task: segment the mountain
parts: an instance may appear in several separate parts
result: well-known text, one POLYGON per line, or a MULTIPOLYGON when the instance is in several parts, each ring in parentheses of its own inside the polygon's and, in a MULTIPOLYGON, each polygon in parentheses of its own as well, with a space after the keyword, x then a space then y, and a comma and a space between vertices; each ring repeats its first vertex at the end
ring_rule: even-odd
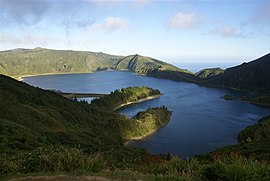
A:
POLYGON ((206 86, 223 87, 249 91, 266 94, 270 94, 270 53, 256 60, 223 70, 219 68, 204 69, 194 74, 184 69, 179 68, 167 63, 152 58, 139 55, 119 56, 111 55, 103 53, 98 53, 86 51, 58 50, 53 50, 41 48, 36 48, 34 49, 19 49, 4 51, 0 52, 0 74, 3 74, 14 77, 18 77, 24 75, 34 75, 50 73, 88 73, 106 69, 127 70, 138 74, 178 81, 196 83, 200 85, 206 86))
POLYGON ((208 68, 206 69, 200 70, 199 72, 195 73, 195 76, 199 77, 203 79, 205 78, 209 78, 220 74, 224 72, 224 70, 220 68, 208 68))
POLYGON ((113 68, 118 61, 124 57, 120 56, 116 56, 102 53, 98 53, 83 51, 61 50, 53 50, 41 48, 36 48, 34 49, 19 49, 4 51, 0 52, 0 73, 11 76, 16 77, 29 74, 33 75, 37 74, 52 73, 87 73, 96 71, 100 67, 104 68, 105 67, 113 68))
POLYGON ((131 55, 126 57, 120 56, 111 55, 103 53, 99 53, 84 51, 58 50, 53 50, 41 48, 37 48, 33 49, 19 49, 4 51, 0 52, 0 73, 11 76, 16 77, 29 74, 32 75, 48 73, 87 73, 106 69, 127 70, 139 74, 143 74, 147 75, 150 71, 157 70, 166 70, 179 72, 183 72, 187 74, 192 74, 192 73, 169 64, 149 57, 145 57, 140 55, 131 55))
POLYGON ((270 92, 270 53, 257 59, 256 60, 233 67, 227 69, 222 73, 218 75, 207 78, 199 82, 199 84, 209 86, 213 86, 230 88, 242 90, 250 91, 258 93, 264 93, 269 94, 270 92))
POLYGON ((122 70, 127 70, 140 74, 146 74, 151 70, 156 69, 163 70, 167 70, 178 71, 187 73, 192 74, 188 70, 182 69, 179 68, 167 63, 148 57, 143 56, 136 54, 137 55, 132 55, 122 58, 117 64, 115 68, 115 69, 122 70))

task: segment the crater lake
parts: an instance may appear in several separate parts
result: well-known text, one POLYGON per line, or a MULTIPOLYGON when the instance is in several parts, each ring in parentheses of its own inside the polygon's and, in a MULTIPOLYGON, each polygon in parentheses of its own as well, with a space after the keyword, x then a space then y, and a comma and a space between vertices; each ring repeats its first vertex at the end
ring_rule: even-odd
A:
MULTIPOLYGON (((132 141, 129 145, 147 149, 151 153, 159 154, 161 153, 166 154, 170 152, 185 158, 215 150, 217 148, 237 143, 237 134, 246 127, 254 124, 262 117, 270 114, 270 108, 266 107, 253 105, 239 100, 225 100, 220 97, 226 94, 237 95, 243 93, 231 90, 205 87, 190 83, 177 82, 164 79, 159 79, 145 76, 137 75, 124 71, 102 71, 89 74, 75 74, 47 75, 24 77, 23 81, 31 85, 46 89, 56 89, 64 92, 95 93, 109 93, 114 90, 130 86, 146 86, 160 90, 164 95, 159 98, 140 103, 127 106, 118 111, 130 117, 134 116, 137 112, 142 111, 150 107, 158 107, 164 105, 173 112, 169 123, 152 135, 142 140, 132 141)), ((91 102, 91 99, 85 99, 91 102)))

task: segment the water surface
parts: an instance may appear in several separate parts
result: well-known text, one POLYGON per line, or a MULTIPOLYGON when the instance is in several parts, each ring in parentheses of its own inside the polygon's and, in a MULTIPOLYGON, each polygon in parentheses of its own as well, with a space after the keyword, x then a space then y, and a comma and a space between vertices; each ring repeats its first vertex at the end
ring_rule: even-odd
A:
POLYGON ((155 107, 164 105, 174 112, 168 124, 153 135, 141 141, 134 141, 132 144, 146 149, 152 153, 165 153, 169 152, 184 157, 189 157, 198 154, 205 153, 226 145, 235 144, 238 132, 250 125, 254 124, 262 117, 270 114, 270 109, 266 107, 257 106, 237 100, 229 101, 221 99, 224 94, 239 94, 239 92, 235 92, 231 90, 202 87, 195 84, 178 82, 168 80, 136 75, 129 72, 111 71, 104 71, 91 74, 48 75, 44 76, 25 77, 24 81, 32 85, 47 89, 56 89, 67 92, 94 93, 109 93, 114 90, 130 86, 148 86, 160 90, 164 95, 156 99, 145 102, 130 105, 119 111, 131 117, 135 115, 138 111, 142 111, 146 109, 150 106, 155 107))

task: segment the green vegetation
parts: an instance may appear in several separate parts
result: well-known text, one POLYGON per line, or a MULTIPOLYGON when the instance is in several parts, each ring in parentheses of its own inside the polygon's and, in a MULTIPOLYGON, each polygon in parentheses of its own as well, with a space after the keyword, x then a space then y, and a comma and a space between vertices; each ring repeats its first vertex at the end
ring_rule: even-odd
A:
POLYGON ((123 134, 123 138, 127 140, 135 139, 139 139, 152 133, 164 126, 168 122, 171 115, 171 113, 165 106, 158 108, 149 108, 145 111, 139 112, 133 119, 129 119, 129 120, 125 122, 120 122, 125 125, 121 126, 122 129, 120 129, 123 134))
POLYGON ((187 70, 183 69, 181 69, 170 64, 157 60, 152 58, 139 55, 135 54, 137 55, 132 55, 125 57, 118 62, 116 66, 116 69, 123 70, 128 70, 135 73, 148 75, 147 74, 148 72, 155 69, 159 69, 160 71, 164 70, 168 70, 175 71, 184 72, 189 74, 193 74, 187 70))
POLYGON ((235 96, 230 95, 226 94, 225 94, 225 95, 220 98, 222 98, 226 100, 234 100, 239 99, 235 96))
POLYGON ((10 76, 17 77, 28 74, 33 75, 51 73, 87 73, 96 71, 100 67, 113 67, 123 56, 115 56, 102 53, 98 53, 82 51, 60 50, 52 50, 41 48, 36 48, 34 49, 18 49, 7 51, 2 51, 0 54, 0 62, 2 70, 0 68, 0 74, 5 74, 10 76))
POLYGON ((23 75, 33 75, 51 73, 86 73, 110 69, 121 70, 127 70, 135 73, 159 78, 163 78, 178 81, 197 83, 197 84, 206 86, 223 87, 249 91, 252 91, 258 93, 269 94, 270 88, 270 77, 269 73, 270 65, 270 54, 268 54, 251 62, 223 70, 219 68, 214 68, 204 69, 194 74, 185 69, 181 69, 170 64, 152 58, 139 55, 131 55, 127 57, 110 55, 102 53, 98 53, 83 51, 59 50, 53 50, 41 48, 37 48, 33 49, 19 49, 4 51, 0 51, 0 74, 3 74, 17 78, 23 75))
POLYGON ((226 100, 234 100, 239 99, 243 101, 250 102, 248 103, 259 105, 266 106, 270 106, 270 96, 267 94, 261 95, 263 94, 258 94, 250 96, 239 96, 239 97, 231 95, 225 94, 225 95, 220 98, 222 98, 226 100))
POLYGON ((120 107, 121 106, 126 104, 130 102, 136 102, 142 99, 153 96, 157 96, 161 95, 160 91, 158 90, 154 90, 154 89, 142 86, 137 86, 139 87, 133 87, 123 88, 120 90, 116 90, 107 96, 101 97, 98 99, 94 99, 91 103, 91 105, 100 109, 110 110, 114 110, 120 107))
POLYGON ((266 116, 268 117, 263 118, 255 125, 250 126, 246 128, 238 134, 238 139, 239 143, 235 145, 227 146, 223 148, 218 149, 215 151, 210 153, 203 156, 199 156, 199 158, 205 159, 211 161, 217 158, 219 159, 222 158, 240 158, 240 157, 244 158, 248 160, 255 160, 259 163, 270 163, 270 128, 270 116, 266 116))
MULTIPOLYGON (((119 168, 124 168, 135 163, 137 164, 144 159, 144 155, 149 157, 149 154, 142 150, 125 148, 122 144, 135 136, 143 136, 153 129, 157 129, 166 124, 171 114, 165 107, 157 108, 151 108, 138 114, 135 118, 131 119, 113 111, 113 105, 110 110, 102 109, 95 105, 90 105, 85 102, 78 102, 67 99, 52 91, 47 91, 27 85, 25 83, 16 81, 6 76, 0 75, 0 140, 1 162, 2 164, 0 173, 14 173, 21 172, 23 173, 45 171, 66 171, 73 170, 81 172, 79 166, 95 164, 96 156, 102 153, 102 158, 109 162, 107 166, 111 166, 119 168), (140 130, 135 126, 139 126, 140 130)), ((123 89, 123 93, 129 93, 130 98, 125 94, 126 100, 145 98, 150 94, 160 93, 159 91, 145 87, 136 87, 123 89)), ((113 99, 120 104, 122 102, 117 99, 113 99)), ((124 97, 119 95, 119 98, 124 97)))
POLYGON ((126 88, 112 92, 118 98, 112 98, 115 102, 111 102, 114 106, 107 105, 106 109, 101 108, 105 100, 110 101, 106 96, 102 99, 96 100, 94 104, 90 105, 85 102, 78 102, 67 99, 54 92, 32 87, 22 82, 19 82, 5 76, 0 76, 0 141, 0 163, 1 178, 22 174, 44 173, 42 175, 62 173, 90 175, 94 174, 103 175, 114 178, 125 178, 130 179, 139 178, 147 180, 177 180, 181 179, 186 180, 254 180, 254 178, 261 180, 270 180, 270 154, 269 149, 270 143, 269 136, 263 137, 269 134, 269 116, 255 126, 249 128, 239 135, 240 140, 247 140, 235 145, 223 148, 209 154, 186 160, 170 155, 152 155, 141 149, 125 147, 123 143, 128 140, 142 137, 160 128, 166 124, 171 114, 165 107, 155 108, 149 108, 145 111, 139 113, 131 119, 112 111, 115 107, 122 103, 151 95, 161 94, 159 91, 145 87, 126 88))
POLYGON ((238 141, 242 142, 265 141, 270 141, 270 116, 268 116, 264 118, 258 121, 259 122, 255 125, 250 126, 245 129, 239 133, 238 137, 238 141))
POLYGON ((86 73, 110 69, 123 70, 128 70, 139 74, 143 74, 147 75, 149 71, 156 69, 163 70, 171 70, 179 72, 184 72, 188 74, 192 74, 186 70, 177 68, 177 67, 155 59, 138 55, 124 57, 122 56, 117 56, 100 53, 82 51, 60 50, 53 50, 41 48, 36 48, 34 49, 18 49, 0 52, 0 74, 4 74, 9 76, 18 77, 24 75, 33 75, 51 73, 86 73))
POLYGON ((208 78, 215 76, 216 76, 223 73, 224 71, 223 69, 219 68, 207 68, 209 69, 205 69, 198 71, 200 72, 195 73, 196 76, 199 77, 203 79, 208 78))
MULTIPOLYGON (((270 180, 270 158, 269 117, 262 119, 258 124, 251 126, 240 132, 238 138, 240 143, 222 148, 208 154, 185 160, 169 155, 152 155, 142 149, 125 147, 124 143, 131 139, 136 139, 147 135, 165 125, 171 116, 171 112, 166 107, 151 108, 139 113, 132 119, 113 111, 120 106, 130 102, 135 102, 146 97, 159 95, 160 91, 144 87, 132 87, 114 91, 109 95, 93 101, 91 105, 83 101, 81 102, 69 100, 52 91, 47 91, 32 87, 22 82, 16 81, 0 74, 0 174, 6 176, 21 173, 46 173, 97 174, 110 176, 128 174, 132 177, 153 180, 161 179, 174 180, 270 180)), ((137 55, 127 57, 115 56, 99 53, 49 50, 38 48, 31 50, 20 49, 0 52, 0 73, 15 76, 27 74, 88 72, 110 68, 115 69, 124 69, 140 74, 180 81, 194 82, 202 85, 234 88, 263 93, 250 97, 241 98, 252 103, 269 104, 269 62, 270 54, 252 62, 243 64, 226 70, 221 74, 202 79, 186 71, 154 59, 137 55)), ((233 98, 228 95, 226 97, 233 98)))
POLYGON ((226 69, 223 73, 205 80, 200 81, 199 84, 207 86, 224 87, 237 89, 242 90, 251 91, 257 93, 269 94, 270 90, 270 52, 269 54, 248 63, 244 63, 238 66, 226 69))
POLYGON ((62 145, 75 147, 79 145, 87 149, 92 152, 112 144, 121 146, 122 140, 119 130, 112 130, 109 123, 116 121, 126 120, 126 117, 116 113, 103 111, 90 107, 90 105, 83 102, 78 102, 67 99, 52 91, 47 91, 32 87, 24 83, 16 81, 4 76, 0 76, 0 117, 1 123, 0 127, 1 133, 1 143, 0 148, 1 152, 13 153, 24 150, 26 151, 31 150, 37 147, 49 145, 62 145), (99 134, 105 130, 107 134, 99 134))
POLYGON ((255 96, 242 96, 240 99, 244 101, 250 102, 250 103, 259 105, 270 106, 270 95, 261 95, 259 94, 255 96))
POLYGON ((179 71, 168 70, 156 69, 152 69, 148 71, 146 75, 158 78, 162 78, 171 80, 176 81, 187 82, 196 83, 201 80, 199 77, 197 77, 194 75, 193 74, 179 71))

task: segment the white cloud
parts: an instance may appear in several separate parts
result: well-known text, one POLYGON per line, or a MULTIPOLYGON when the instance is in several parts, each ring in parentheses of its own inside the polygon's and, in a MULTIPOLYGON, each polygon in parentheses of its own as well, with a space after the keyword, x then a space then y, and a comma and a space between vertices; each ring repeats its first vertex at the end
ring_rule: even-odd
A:
POLYGON ((32 25, 37 24, 44 16, 49 10, 51 6, 50 5, 49 0, 44 0, 40 1, 34 0, 0 0, 1 10, 1 21, 6 25, 12 24, 13 23, 17 24, 32 25))
POLYGON ((121 18, 117 17, 109 17, 105 18, 101 23, 95 23, 88 27, 92 30, 103 30, 109 32, 116 30, 124 30, 128 28, 129 27, 129 23, 125 20, 121 18))
POLYGON ((203 23, 200 17, 195 13, 185 13, 179 12, 170 18, 166 25, 168 28, 173 29, 183 29, 192 28, 197 26, 203 23))
POLYGON ((122 0, 87 0, 90 1, 92 3, 106 6, 110 6, 122 4, 127 3, 133 6, 138 8, 139 7, 144 7, 144 6, 149 4, 154 0, 124 0, 126 1, 122 0))
POLYGON ((247 36, 242 32, 238 31, 235 27, 229 26, 224 26, 222 27, 217 27, 214 31, 214 33, 219 35, 224 38, 242 38, 247 36))

